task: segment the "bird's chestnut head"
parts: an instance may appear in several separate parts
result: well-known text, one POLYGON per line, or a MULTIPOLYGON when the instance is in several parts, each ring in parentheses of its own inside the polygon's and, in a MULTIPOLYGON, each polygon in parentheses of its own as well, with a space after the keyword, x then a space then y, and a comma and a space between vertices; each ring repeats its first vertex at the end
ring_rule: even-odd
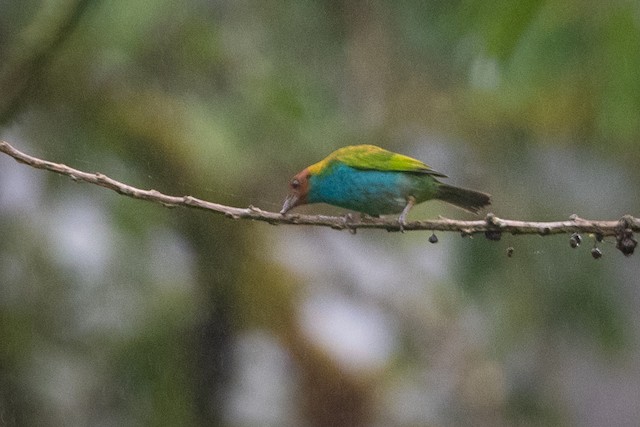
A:
POLYGON ((307 203, 307 199, 309 180, 310 173, 309 173, 308 169, 305 169, 293 177, 289 183, 290 194, 285 200, 280 213, 284 214, 293 208, 307 203))

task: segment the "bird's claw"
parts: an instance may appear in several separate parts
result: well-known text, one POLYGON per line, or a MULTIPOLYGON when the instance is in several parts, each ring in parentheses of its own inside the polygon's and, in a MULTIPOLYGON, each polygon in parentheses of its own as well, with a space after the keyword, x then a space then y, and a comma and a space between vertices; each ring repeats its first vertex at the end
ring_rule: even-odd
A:
POLYGON ((407 226, 406 218, 409 212, 414 205, 416 201, 414 197, 410 195, 407 199, 407 204, 398 218, 399 226, 399 231, 404 234, 405 228, 406 224, 407 226))
POLYGON ((353 228, 352 225, 354 221, 354 217, 352 213, 346 213, 343 217, 343 221, 345 226, 349 231, 352 234, 356 234, 357 230, 357 228, 353 228))

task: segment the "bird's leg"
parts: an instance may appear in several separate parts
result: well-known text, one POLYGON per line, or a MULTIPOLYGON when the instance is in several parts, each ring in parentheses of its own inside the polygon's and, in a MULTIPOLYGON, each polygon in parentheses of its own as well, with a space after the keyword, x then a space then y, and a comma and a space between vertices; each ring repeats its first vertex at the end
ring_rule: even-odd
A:
POLYGON ((404 227, 406 224, 406 218, 408 214, 411 209, 415 204, 416 200, 414 196, 409 196, 407 199, 407 203, 405 207, 399 217, 398 220, 401 232, 404 232, 404 227))
POLYGON ((356 234, 357 230, 357 229, 352 227, 352 223, 355 221, 354 217, 352 213, 348 212, 343 217, 343 222, 344 224, 351 234, 356 234))

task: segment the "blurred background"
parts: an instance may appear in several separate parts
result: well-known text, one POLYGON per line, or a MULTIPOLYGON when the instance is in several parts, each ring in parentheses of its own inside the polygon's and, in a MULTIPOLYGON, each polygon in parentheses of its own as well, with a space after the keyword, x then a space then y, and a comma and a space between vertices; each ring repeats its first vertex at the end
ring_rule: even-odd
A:
MULTIPOLYGON (((516 425, 637 426, 640 419, 640 298, 638 254, 625 259, 610 238, 599 244, 603 259, 592 259, 593 236, 585 236, 581 247, 571 250, 568 237, 504 237, 498 242, 439 232, 437 245, 428 242, 429 233, 348 232, 231 220, 196 210, 168 209, 22 165, 2 154, 0 172, 0 426, 141 426, 145 425, 278 426, 499 426, 516 425)), ((4 0, 0 2, 0 137, 30 154, 90 172, 101 172, 130 185, 232 205, 278 211, 292 175, 344 144, 371 143, 418 158, 450 176, 447 182, 492 193, 494 214, 520 220, 562 220, 575 213, 584 218, 614 220, 640 209, 640 4, 635 0, 352 1, 146 0, 4 0)), ((434 201, 413 209, 411 218, 471 218, 466 213, 434 201)), ((343 214, 340 210, 320 205, 298 209, 306 213, 343 214)))

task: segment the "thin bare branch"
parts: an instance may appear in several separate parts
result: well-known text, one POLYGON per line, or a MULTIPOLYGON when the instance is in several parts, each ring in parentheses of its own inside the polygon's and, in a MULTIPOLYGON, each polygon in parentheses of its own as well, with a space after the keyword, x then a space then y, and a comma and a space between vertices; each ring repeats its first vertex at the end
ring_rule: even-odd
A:
MULTIPOLYGON (((214 203, 190 196, 171 196, 152 189, 148 190, 140 189, 120 182, 100 173, 88 173, 60 164, 30 156, 16 149, 6 142, 0 140, 0 151, 29 166, 68 176, 76 182, 85 182, 105 187, 125 196, 159 203, 167 207, 175 207, 180 206, 205 210, 224 215, 233 219, 249 219, 267 222, 275 225, 279 224, 325 226, 341 230, 346 229, 354 232, 358 229, 384 229, 388 231, 401 231, 397 218, 377 218, 352 216, 348 215, 339 217, 334 216, 289 214, 285 215, 260 209, 252 206, 241 208, 214 203)), ((640 231, 640 219, 627 215, 618 220, 603 221, 582 219, 575 215, 564 221, 542 222, 509 220, 499 218, 490 212, 484 219, 467 221, 444 218, 409 222, 404 227, 404 231, 419 230, 458 232, 465 236, 483 233, 489 240, 499 240, 503 233, 522 234, 548 235, 578 233, 594 234, 601 237, 608 236, 616 236, 619 244, 631 244, 635 242, 632 233, 640 231)))

